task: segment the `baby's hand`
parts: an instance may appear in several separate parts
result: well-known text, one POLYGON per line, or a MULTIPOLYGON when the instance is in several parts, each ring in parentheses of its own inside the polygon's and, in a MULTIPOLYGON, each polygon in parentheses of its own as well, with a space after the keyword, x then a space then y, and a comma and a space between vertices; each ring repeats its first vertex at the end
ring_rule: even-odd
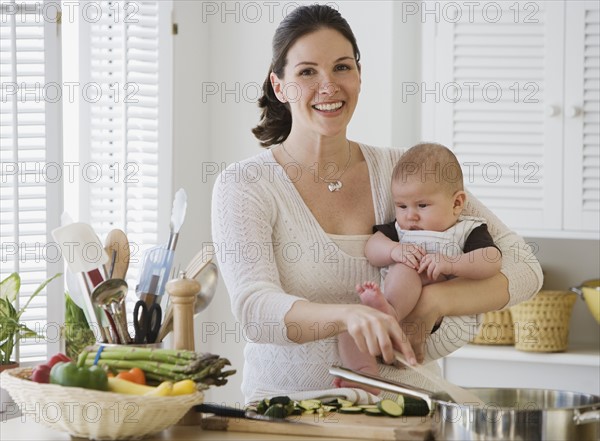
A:
POLYGON ((418 273, 426 273, 428 280, 435 281, 442 275, 446 276, 452 274, 452 262, 449 257, 442 254, 427 254, 420 260, 420 264, 418 269, 418 273))
POLYGON ((419 264, 422 258, 426 255, 425 250, 418 246, 413 244, 408 244, 400 243, 391 251, 391 257, 395 262, 404 264, 409 267, 415 269, 415 270, 419 268, 419 264))

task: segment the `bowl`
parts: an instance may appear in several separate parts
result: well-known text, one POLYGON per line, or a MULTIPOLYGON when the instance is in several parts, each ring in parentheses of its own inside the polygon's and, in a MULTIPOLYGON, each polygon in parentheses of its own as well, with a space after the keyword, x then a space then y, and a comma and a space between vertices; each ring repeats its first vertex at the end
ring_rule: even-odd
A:
POLYGON ((581 296, 584 300, 588 308, 595 319, 600 324, 600 279, 594 279, 582 283, 579 287, 571 288, 571 290, 575 292, 581 296))
POLYGON ((28 380, 33 368, 29 367, 5 370, 0 377, 2 385, 9 393, 23 415, 34 415, 36 421, 52 429, 68 433, 72 436, 99 440, 138 439, 163 430, 175 424, 195 405, 203 402, 203 395, 200 391, 193 394, 169 397, 153 397, 134 395, 127 395, 52 384, 42 384, 28 380))

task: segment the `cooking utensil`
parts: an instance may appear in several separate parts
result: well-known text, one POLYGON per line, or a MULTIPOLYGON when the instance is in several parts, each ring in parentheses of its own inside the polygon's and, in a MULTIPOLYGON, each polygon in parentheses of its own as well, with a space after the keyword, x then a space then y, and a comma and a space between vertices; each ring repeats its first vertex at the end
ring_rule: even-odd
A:
POLYGON ((402 353, 395 351, 395 360, 424 377, 447 393, 455 403, 475 403, 479 406, 484 406, 485 404, 480 398, 468 390, 449 382, 440 376, 426 369, 421 365, 414 366, 409 364, 402 353))
MULTIPOLYGON (((98 268, 107 263, 108 257, 98 239, 96 234, 90 225, 80 222, 64 225, 52 231, 52 236, 56 241, 67 264, 69 270, 74 274, 82 273, 79 277, 80 286, 82 293, 81 297, 88 313, 90 328, 102 330, 100 317, 91 300, 91 289, 84 275, 88 274, 90 282, 94 283, 94 286, 102 281, 102 276, 98 268)), ((106 341, 106 336, 103 336, 103 341, 106 341)))
POLYGON ((133 315, 133 323, 135 332, 134 343, 139 344, 154 343, 156 342, 160 327, 162 318, 162 311, 159 304, 155 303, 148 307, 144 301, 138 300, 135 305, 133 315))
POLYGON ((113 253, 116 252, 116 257, 112 259, 105 265, 105 269, 110 278, 122 279, 125 280, 130 261, 130 245, 126 235, 121 229, 114 229, 110 231, 105 239, 104 245, 104 249, 109 256, 113 256, 113 253), (109 274, 110 267, 114 262, 114 268, 112 271, 112 275, 109 274))
POLYGON ((136 289, 136 293, 140 299, 145 300, 148 306, 155 302, 158 296, 164 295, 165 288, 172 265, 174 255, 173 251, 162 246, 159 246, 148 249, 144 254, 140 281, 136 289))
POLYGON ((90 328, 96 336, 96 328, 90 325, 98 316, 99 324, 100 342, 109 342, 110 333, 108 328, 109 324, 105 313, 101 310, 93 305, 91 301, 91 292, 88 294, 89 289, 87 285, 87 282, 83 276, 83 273, 78 273, 82 275, 75 274, 67 267, 65 273, 67 288, 70 296, 77 306, 82 309, 90 328), (95 313, 93 317, 90 317, 90 312, 86 303, 88 301, 95 313))
POLYGON ((435 439, 463 441, 476 440, 527 440, 531 439, 582 440, 597 440, 600 435, 600 396, 573 392, 542 389, 484 388, 468 389, 486 403, 482 408, 469 403, 454 403, 446 392, 435 393, 420 389, 377 376, 354 371, 345 368, 333 366, 329 371, 333 375, 358 383, 423 399, 430 405, 432 430, 435 439))
POLYGON ((297 423, 292 420, 289 420, 285 418, 279 418, 262 415, 254 411, 242 409, 210 403, 205 403, 194 406, 194 410, 197 412, 214 414, 215 415, 224 417, 249 419, 261 421, 288 423, 297 423))
POLYGON ((167 249, 174 251, 176 247, 180 229, 185 219, 187 208, 187 195, 184 189, 180 188, 175 194, 172 209, 170 224, 170 237, 167 245, 167 249))
POLYGON ((121 305, 125 300, 128 289, 127 283, 121 279, 111 279, 103 282, 95 288, 91 295, 92 301, 95 305, 102 307, 108 316, 114 331, 118 336, 121 344, 127 344, 131 342, 131 338, 126 327, 126 318, 121 316, 121 305))
MULTIPOLYGON (((210 262, 207 264, 202 266, 201 271, 195 278, 200 283, 200 290, 197 295, 194 305, 194 318, 210 304, 216 291, 218 279, 218 270, 216 264, 210 262)), ((173 308, 171 303, 169 305, 159 333, 158 340, 159 342, 163 340, 165 336, 173 330, 173 308)))
POLYGON ((582 283, 579 287, 571 287, 570 290, 576 293, 585 301, 588 308, 598 323, 600 323, 600 279, 593 279, 582 283))

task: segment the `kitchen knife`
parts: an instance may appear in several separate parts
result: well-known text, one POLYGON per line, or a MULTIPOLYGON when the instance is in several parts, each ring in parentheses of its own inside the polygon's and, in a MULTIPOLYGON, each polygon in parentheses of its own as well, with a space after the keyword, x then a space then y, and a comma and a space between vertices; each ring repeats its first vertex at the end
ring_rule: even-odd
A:
POLYGON ((283 418, 279 418, 262 415, 254 411, 215 404, 208 403, 204 403, 199 405, 194 406, 194 408, 197 412, 206 413, 210 413, 219 416, 233 418, 240 418, 271 422, 293 423, 302 424, 300 422, 283 418))

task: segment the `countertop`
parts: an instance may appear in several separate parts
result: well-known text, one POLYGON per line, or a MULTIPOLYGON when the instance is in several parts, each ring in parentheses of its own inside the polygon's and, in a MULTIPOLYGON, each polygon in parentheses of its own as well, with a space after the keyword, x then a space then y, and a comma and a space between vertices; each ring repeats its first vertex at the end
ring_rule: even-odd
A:
MULTIPOLYGON (((146 441, 160 440, 241 440, 256 441, 267 440, 298 441, 307 439, 340 441, 357 440, 410 440, 421 441, 430 438, 430 419, 423 417, 407 417, 395 418, 360 415, 344 415, 333 413, 324 418, 302 415, 298 425, 291 423, 274 423, 240 419, 226 419, 219 417, 192 419, 192 425, 178 425, 142 439, 146 441), (206 428, 210 427, 217 430, 204 430, 199 424, 206 428)), ((72 437, 67 433, 51 429, 36 421, 36 415, 30 414, 9 419, 0 415, 0 440, 5 441, 35 441, 39 440, 50 441, 83 439, 72 437)))
MULTIPOLYGON (((200 440, 205 441, 214 440, 267 441, 271 440, 292 441, 299 441, 309 439, 306 435, 300 436, 295 436, 273 435, 258 433, 225 432, 213 431, 204 431, 198 426, 174 426, 157 434, 143 439, 145 441, 164 440, 200 440)), ((47 428, 41 424, 29 421, 21 421, 21 417, 0 422, 0 432, 2 441, 64 441, 79 440, 82 438, 73 438, 66 433, 57 431, 47 428)), ((328 440, 337 441, 348 441, 348 438, 327 438, 328 440)), ((321 440, 325 439, 320 437, 315 437, 312 439, 321 440)))

